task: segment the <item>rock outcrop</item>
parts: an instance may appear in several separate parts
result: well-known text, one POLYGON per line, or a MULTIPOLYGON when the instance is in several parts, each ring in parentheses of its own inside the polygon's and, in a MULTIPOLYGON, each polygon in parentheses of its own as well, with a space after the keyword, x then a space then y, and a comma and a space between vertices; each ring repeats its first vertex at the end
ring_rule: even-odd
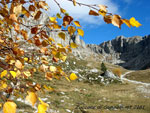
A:
POLYGON ((118 64, 128 69, 145 69, 150 67, 150 35, 148 36, 142 37, 138 36, 127 38, 123 36, 116 37, 116 38, 110 41, 104 42, 102 44, 98 45, 88 45, 89 48, 91 48, 91 50, 97 52, 95 53, 101 54, 105 56, 105 61, 115 64, 118 64))

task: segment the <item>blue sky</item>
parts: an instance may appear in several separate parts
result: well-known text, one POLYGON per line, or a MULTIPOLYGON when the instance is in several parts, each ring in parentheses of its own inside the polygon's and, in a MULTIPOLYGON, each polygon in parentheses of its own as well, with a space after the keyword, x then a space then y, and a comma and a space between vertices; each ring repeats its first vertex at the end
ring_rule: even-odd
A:
MULTIPOLYGON (((83 29, 85 32, 85 34, 83 38, 81 37, 86 43, 91 44, 99 44, 105 41, 107 41, 113 39, 117 36, 118 36, 122 35, 126 37, 137 36, 142 36, 149 35, 150 33, 149 28, 150 30, 150 13, 149 15, 150 9, 150 0, 75 0, 83 3, 92 4, 100 4, 107 5, 108 7, 108 11, 114 14, 118 14, 121 15, 122 18, 129 19, 132 17, 135 17, 142 25, 142 26, 138 28, 132 27, 133 28, 129 28, 124 24, 123 23, 121 30, 111 24, 107 24, 102 20, 102 16, 98 17, 96 17, 88 15, 89 8, 85 7, 82 7, 78 6, 74 7, 72 3, 68 2, 65 0, 57 0, 63 8, 67 10, 70 15, 74 17, 74 19, 80 21, 83 29)), ((53 0, 47 0, 48 4, 49 4, 51 9, 50 12, 52 14, 58 12, 59 12, 59 8, 53 0)))
POLYGON ((91 28, 87 27, 92 25, 89 24, 84 27, 85 35, 83 39, 86 43, 88 43, 99 44, 105 41, 110 40, 118 36, 122 35, 126 37, 137 36, 142 36, 149 35, 150 33, 150 0, 128 0, 128 2, 122 2, 125 0, 111 0, 116 4, 117 4, 120 15, 124 18, 129 19, 132 17, 135 17, 142 25, 142 26, 138 28, 132 27, 133 28, 129 28, 124 24, 123 23, 121 30, 114 26, 110 24, 94 25, 95 26, 91 28))

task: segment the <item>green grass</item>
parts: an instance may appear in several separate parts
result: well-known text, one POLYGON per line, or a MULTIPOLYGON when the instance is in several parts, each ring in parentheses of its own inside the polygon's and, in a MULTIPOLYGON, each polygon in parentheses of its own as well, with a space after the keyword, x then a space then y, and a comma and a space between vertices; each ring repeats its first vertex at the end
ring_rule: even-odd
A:
POLYGON ((130 73, 130 75, 125 76, 129 79, 143 82, 148 83, 150 83, 150 69, 145 69, 147 70, 141 70, 130 73))

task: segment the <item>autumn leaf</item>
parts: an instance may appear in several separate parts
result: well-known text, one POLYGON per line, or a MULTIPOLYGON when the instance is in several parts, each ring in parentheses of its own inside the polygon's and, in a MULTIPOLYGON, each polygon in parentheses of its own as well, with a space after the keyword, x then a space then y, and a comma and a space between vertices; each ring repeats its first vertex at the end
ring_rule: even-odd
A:
POLYGON ((71 36, 75 33, 76 29, 72 26, 69 26, 68 29, 68 31, 71 36))
POLYGON ((98 12, 100 13, 98 14, 102 14, 100 15, 105 16, 107 13, 103 10, 100 9, 98 12))
POLYGON ((66 75, 65 77, 68 82, 70 82, 70 80, 66 75))
POLYGON ((118 27, 121 28, 121 25, 124 23, 121 21, 121 17, 118 15, 113 15, 112 19, 112 23, 113 25, 118 27))
POLYGON ((2 90, 6 88, 7 88, 8 84, 7 86, 6 82, 2 81, 0 83, 0 90, 2 90))
POLYGON ((18 4, 18 5, 14 7, 13 12, 17 17, 20 13, 21 15, 22 9, 22 4, 18 4))
POLYGON ((43 12, 39 11, 35 14, 34 19, 37 20, 38 20, 40 16, 42 13, 43 12))
POLYGON ((28 58, 26 57, 25 56, 24 61, 28 61, 28 58))
POLYGON ((54 23, 57 23, 56 18, 57 17, 49 17, 50 21, 54 23))
POLYGON ((16 72, 14 71, 10 71, 10 74, 14 77, 12 78, 16 78, 16 72))
POLYGON ((44 1, 39 1, 38 5, 42 8, 46 10, 48 10, 48 8, 49 8, 47 3, 44 1))
POLYGON ((65 40, 66 35, 64 34, 66 33, 61 32, 57 34, 59 35, 58 36, 64 40, 65 40))
POLYGON ((18 60, 15 62, 15 66, 20 69, 24 68, 23 67, 22 63, 18 60))
POLYGON ((81 29, 77 29, 78 34, 83 37, 84 35, 84 31, 81 29))
POLYGON ((49 68, 51 72, 56 72, 57 70, 58 69, 54 66, 50 66, 49 68))
POLYGON ((9 19, 14 20, 12 21, 17 21, 17 18, 15 14, 10 14, 9 19))
POLYGON ((73 0, 73 3, 75 7, 76 5, 76 0, 73 0))
POLYGON ((61 60, 65 62, 67 58, 67 56, 63 55, 65 56, 62 56, 61 60))
POLYGON ((29 71, 24 71, 23 74, 28 77, 32 76, 31 75, 31 72, 29 71))
POLYGON ((1 73, 1 77, 2 79, 5 75, 6 77, 7 71, 8 70, 3 70, 1 73))
POLYGON ((73 20, 74 19, 70 16, 68 16, 66 15, 63 19, 63 26, 66 27, 67 25, 71 25, 70 24, 73 20))
POLYGON ((16 113, 16 108, 17 106, 14 102, 8 101, 4 103, 3 110, 4 113, 16 113))
POLYGON ((30 5, 29 7, 29 11, 35 11, 35 6, 34 5, 30 5))
POLYGON ((106 10, 107 6, 103 5, 98 5, 101 10, 107 13, 107 8, 106 10))
POLYGON ((104 21, 108 24, 112 23, 112 16, 110 15, 105 15, 104 17, 104 21))
POLYGON ((71 73, 70 78, 69 76, 70 80, 75 80, 79 77, 74 73, 71 73))
POLYGON ((98 16, 100 15, 96 12, 97 11, 92 10, 90 10, 89 15, 98 16))
POLYGON ((77 48, 78 46, 78 45, 72 42, 71 45, 70 43, 71 48, 77 48))
POLYGON ((130 21, 129 19, 131 25, 134 27, 135 26, 136 27, 140 27, 142 25, 136 20, 135 19, 133 16, 131 19, 130 17, 130 21))
POLYGON ((36 34, 38 32, 38 28, 37 27, 33 27, 32 29, 31 27, 31 32, 32 34, 36 34))
POLYGON ((131 27, 130 21, 126 19, 122 19, 123 24, 124 23, 129 27, 131 27))
POLYGON ((80 23, 78 22, 80 21, 74 21, 74 23, 77 27, 81 27, 80 23))
POLYGON ((45 78, 49 79, 47 80, 52 80, 53 76, 54 75, 50 72, 46 72, 45 74, 45 78))
POLYGON ((46 113, 47 109, 49 106, 48 104, 44 102, 39 98, 39 101, 42 103, 38 105, 38 113, 46 113))
POLYGON ((60 14, 58 13, 56 14, 57 18, 61 19, 62 18, 60 14))
POLYGON ((37 100, 37 96, 35 92, 32 92, 28 91, 27 93, 29 94, 26 96, 26 100, 30 103, 33 105, 31 106, 34 106, 37 100))
POLYGON ((66 13, 66 10, 62 8, 60 8, 61 13, 66 13))

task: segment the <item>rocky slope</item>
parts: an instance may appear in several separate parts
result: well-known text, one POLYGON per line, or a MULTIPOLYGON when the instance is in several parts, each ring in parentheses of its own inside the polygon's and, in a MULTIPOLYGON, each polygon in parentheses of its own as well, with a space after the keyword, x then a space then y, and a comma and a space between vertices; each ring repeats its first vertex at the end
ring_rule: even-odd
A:
POLYGON ((115 63, 113 64, 118 64, 128 69, 145 69, 150 67, 150 35, 148 36, 142 37, 138 36, 127 38, 123 36, 119 36, 114 39, 110 41, 104 42, 102 44, 98 45, 88 45, 89 48, 97 53, 101 54, 105 56, 105 60, 108 62, 115 63))

